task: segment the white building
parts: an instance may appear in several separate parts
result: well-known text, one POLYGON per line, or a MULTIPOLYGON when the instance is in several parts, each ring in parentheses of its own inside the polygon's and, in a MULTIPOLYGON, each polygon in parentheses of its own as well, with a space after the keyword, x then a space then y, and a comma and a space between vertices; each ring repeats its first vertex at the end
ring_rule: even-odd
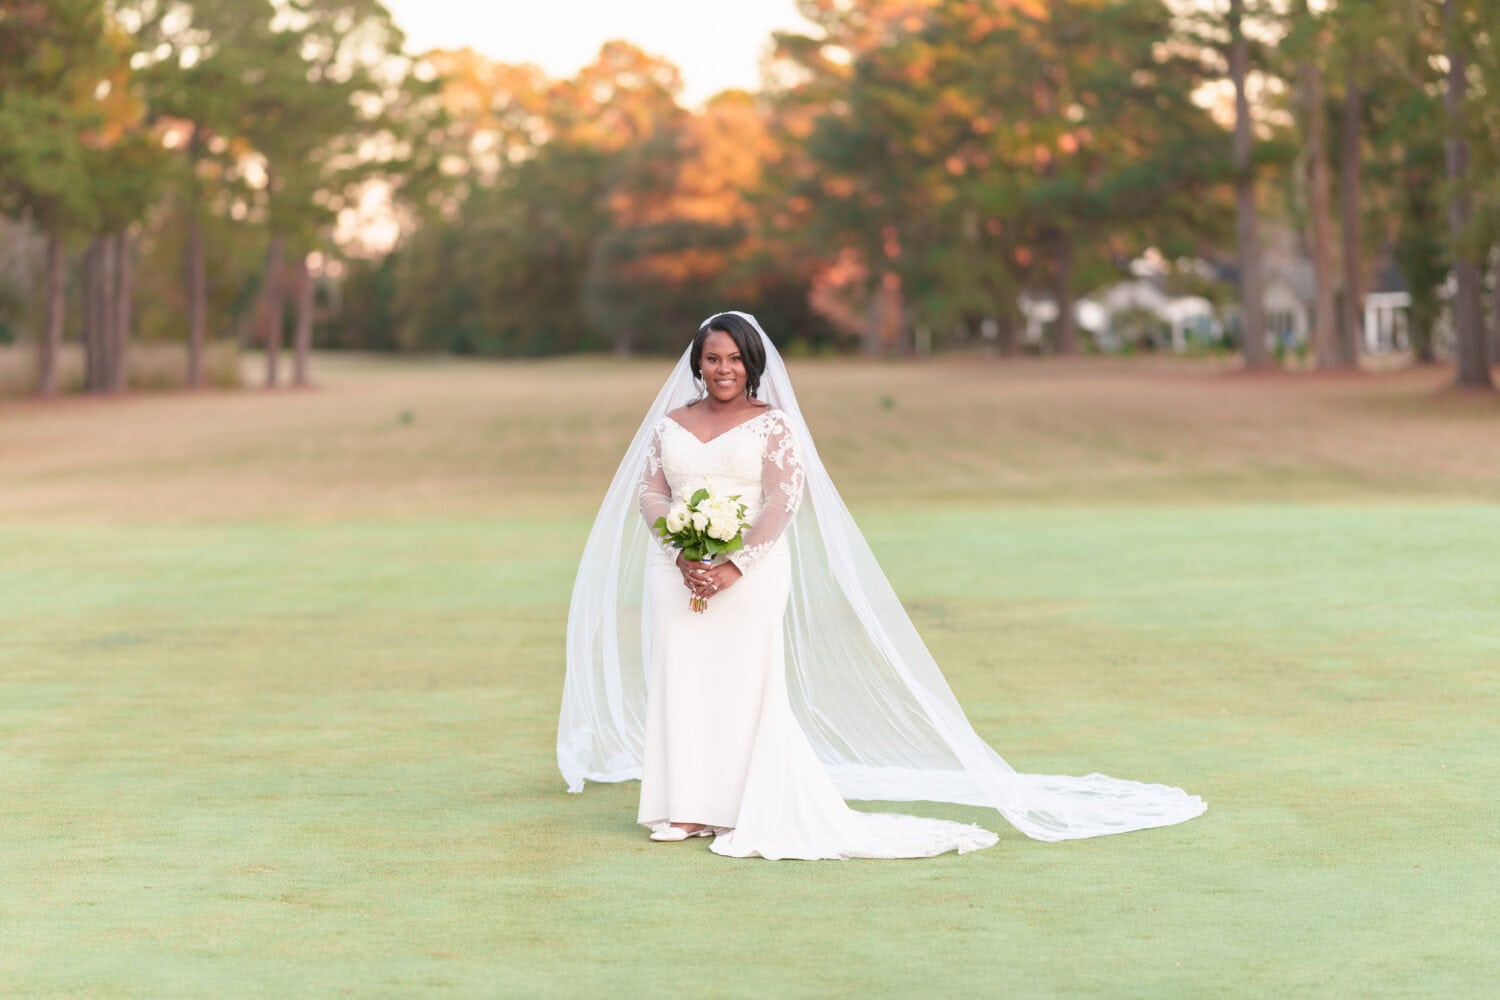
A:
MULTIPOLYGON (((1132 263, 1130 277, 1091 292, 1074 303, 1077 326, 1090 333, 1101 350, 1110 351, 1146 337, 1154 346, 1182 353, 1192 344, 1219 344, 1240 327, 1240 309, 1236 302, 1219 311, 1209 299, 1195 295, 1174 296, 1163 290, 1169 267, 1159 254, 1150 252, 1132 263)), ((1270 349, 1294 350, 1309 344, 1315 295, 1311 262, 1292 249, 1267 249, 1262 302, 1270 349)), ((1363 296, 1363 349, 1368 354, 1409 350, 1408 317, 1410 297, 1406 291, 1390 287, 1396 280, 1387 274, 1385 286, 1363 296)), ((1048 294, 1023 293, 1017 302, 1025 324, 1024 341, 1030 344, 1041 344, 1046 328, 1057 321, 1057 302, 1048 294)), ((1178 270, 1186 268, 1208 279, 1229 284, 1233 277, 1214 270, 1206 261, 1177 261, 1178 270)))

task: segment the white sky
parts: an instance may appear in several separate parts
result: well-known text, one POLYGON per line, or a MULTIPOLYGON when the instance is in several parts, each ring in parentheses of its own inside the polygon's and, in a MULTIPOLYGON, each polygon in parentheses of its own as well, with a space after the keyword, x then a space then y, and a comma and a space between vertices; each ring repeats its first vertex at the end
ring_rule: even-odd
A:
POLYGON ((568 78, 593 59, 604 41, 621 37, 676 64, 685 82, 681 101, 692 108, 725 87, 758 88, 758 61, 768 45, 772 29, 806 29, 793 0, 386 0, 386 5, 408 38, 407 49, 414 54, 428 49, 469 47, 499 62, 536 62, 552 77, 568 78))

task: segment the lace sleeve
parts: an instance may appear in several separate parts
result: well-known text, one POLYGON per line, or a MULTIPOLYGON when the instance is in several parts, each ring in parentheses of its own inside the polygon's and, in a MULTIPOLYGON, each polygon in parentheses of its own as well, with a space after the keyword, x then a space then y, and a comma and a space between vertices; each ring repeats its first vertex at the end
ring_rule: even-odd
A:
POLYGON ((797 441, 790 427, 780 413, 775 413, 768 422, 762 477, 763 505, 759 515, 745 535, 745 548, 726 557, 744 573, 776 543, 799 509, 804 487, 804 472, 797 441))
POLYGON ((652 434, 638 486, 638 505, 650 536, 662 550, 675 559, 677 549, 660 539, 654 528, 655 520, 667 514, 672 502, 672 492, 665 475, 661 449, 661 426, 659 422, 652 434))

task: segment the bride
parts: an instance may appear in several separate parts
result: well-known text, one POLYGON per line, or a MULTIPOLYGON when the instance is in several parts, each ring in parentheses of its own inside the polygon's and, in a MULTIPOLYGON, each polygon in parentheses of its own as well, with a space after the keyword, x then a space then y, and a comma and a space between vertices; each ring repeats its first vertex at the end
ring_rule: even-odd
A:
POLYGON ((638 819, 657 841, 713 836, 711 850, 724 856, 801 859, 922 857, 989 847, 998 837, 982 827, 916 816, 853 810, 843 800, 936 801, 991 807, 1028 836, 1052 842, 1175 824, 1203 813, 1203 801, 1176 788, 1091 774, 1081 777, 1019 774, 976 734, 883 574, 819 459, 778 352, 750 314, 726 311, 705 320, 646 415, 612 482, 588 539, 569 608, 566 674, 558 740, 558 763, 570 791, 580 792, 586 781, 642 781, 638 819), (720 495, 738 494, 748 509, 744 548, 705 568, 655 540, 647 525, 704 484, 720 495), (690 597, 707 601, 703 614, 690 609, 690 597))

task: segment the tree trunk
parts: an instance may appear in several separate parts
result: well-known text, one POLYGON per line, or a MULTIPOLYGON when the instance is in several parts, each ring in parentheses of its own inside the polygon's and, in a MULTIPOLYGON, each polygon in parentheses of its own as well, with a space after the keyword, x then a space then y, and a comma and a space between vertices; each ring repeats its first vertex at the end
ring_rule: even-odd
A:
POLYGON ((861 342, 862 352, 867 356, 877 356, 895 353, 911 354, 913 343, 909 331, 903 293, 898 274, 886 270, 871 290, 865 313, 861 342))
POLYGON ((1070 239, 1064 233, 1057 233, 1052 245, 1055 274, 1055 295, 1058 314, 1054 342, 1056 352, 1060 354, 1073 355, 1078 353, 1074 307, 1073 270, 1074 266, 1073 253, 1070 239))
POLYGON ((203 156, 203 141, 200 127, 196 124, 192 127, 186 147, 188 176, 192 179, 187 192, 188 227, 184 264, 185 297, 188 311, 187 372, 186 381, 189 388, 197 388, 203 386, 207 327, 208 296, 206 272, 206 258, 201 219, 201 193, 197 182, 196 165, 203 156))
POLYGON ((1340 332, 1339 364, 1348 367, 1356 367, 1363 344, 1363 306, 1360 222, 1361 165, 1360 148, 1362 93, 1351 69, 1347 75, 1341 134, 1341 223, 1343 278, 1343 321, 1340 332))
POLYGON ((1491 311, 1490 316, 1488 361, 1492 363, 1500 358, 1500 243, 1492 249, 1490 260, 1491 292, 1491 311))
POLYGON ((1444 100, 1448 121, 1445 142, 1446 171, 1450 184, 1449 211, 1449 232, 1456 288, 1453 304, 1457 360, 1455 381, 1459 386, 1492 387, 1483 328, 1479 265, 1473 254, 1466 246, 1472 211, 1472 197, 1469 187, 1469 146, 1465 131, 1465 113, 1467 60, 1461 48, 1456 0, 1445 0, 1443 9, 1449 70, 1444 100))
POLYGON ((95 291, 99 277, 99 242, 95 237, 87 245, 80 259, 81 310, 80 337, 84 353, 84 391, 92 391, 95 384, 94 368, 97 363, 98 351, 94 341, 98 327, 97 297, 95 291))
POLYGON ((1016 318, 1012 307, 1007 305, 1001 309, 995 318, 997 325, 997 344, 1000 355, 1008 357, 1016 355, 1018 348, 1018 340, 1016 318))
POLYGON ((871 357, 881 354, 883 337, 885 300, 883 283, 877 283, 872 287, 865 311, 864 324, 861 337, 861 349, 863 354, 871 357))
POLYGON ((1315 284, 1315 301, 1311 339, 1317 369, 1340 367, 1335 314, 1335 285, 1330 214, 1330 193, 1323 81, 1318 59, 1320 48, 1315 37, 1309 41, 1310 51, 1300 59, 1299 71, 1305 126, 1308 232, 1315 284))
POLYGON ((278 233, 272 235, 267 251, 262 299, 263 321, 263 335, 266 353, 266 388, 273 388, 277 385, 283 322, 283 261, 284 237, 278 233))
POLYGON ((37 393, 43 396, 55 395, 58 389, 58 359, 62 341, 65 301, 63 244, 60 229, 55 226, 48 234, 46 265, 46 277, 47 299, 44 331, 38 342, 38 368, 37 393))
POLYGON ((1421 365, 1436 364, 1434 332, 1440 312, 1437 291, 1432 275, 1447 269, 1446 265, 1439 266, 1437 259, 1442 252, 1434 238, 1443 228, 1443 208, 1438 200, 1439 180, 1430 171, 1421 150, 1408 149, 1403 156, 1403 164, 1397 179, 1401 220, 1394 249, 1409 290, 1408 333, 1414 360, 1421 365))
POLYGON ((306 254, 299 256, 297 264, 297 314, 294 338, 294 360, 293 383, 298 386, 308 385, 307 373, 308 361, 312 340, 314 313, 314 288, 306 254))
POLYGON ((117 302, 115 273, 117 244, 112 236, 95 236, 84 255, 84 294, 83 337, 85 352, 85 389, 92 394, 110 391, 111 351, 113 345, 115 321, 114 312, 117 302))
POLYGON ((1414 360, 1418 365, 1431 365, 1437 363, 1434 332, 1440 312, 1436 291, 1430 288, 1422 289, 1413 287, 1410 294, 1411 300, 1408 309, 1408 333, 1414 360))
POLYGON ((207 289, 205 251, 198 207, 194 202, 189 210, 185 268, 186 294, 189 326, 188 331, 187 386, 194 388, 201 387, 204 382, 204 358, 207 335, 207 289))
POLYGON ((132 243, 128 230, 123 230, 113 236, 114 250, 114 286, 109 291, 112 302, 110 323, 107 328, 110 344, 108 355, 109 367, 106 377, 108 391, 114 393, 125 391, 128 383, 128 352, 133 301, 133 276, 132 243))
POLYGON ((887 304, 886 342, 889 352, 906 356, 914 356, 916 348, 915 325, 913 321, 899 276, 893 273, 887 276, 885 288, 885 296, 887 304))
POLYGON ((1258 369, 1270 366, 1273 360, 1267 349, 1258 225, 1254 174, 1251 165, 1252 125, 1246 88, 1248 68, 1248 43, 1243 32, 1243 0, 1231 0, 1229 18, 1231 34, 1230 71, 1235 90, 1236 113, 1233 146, 1233 160, 1235 176, 1237 253, 1240 274, 1241 322, 1241 349, 1247 369, 1258 369))

